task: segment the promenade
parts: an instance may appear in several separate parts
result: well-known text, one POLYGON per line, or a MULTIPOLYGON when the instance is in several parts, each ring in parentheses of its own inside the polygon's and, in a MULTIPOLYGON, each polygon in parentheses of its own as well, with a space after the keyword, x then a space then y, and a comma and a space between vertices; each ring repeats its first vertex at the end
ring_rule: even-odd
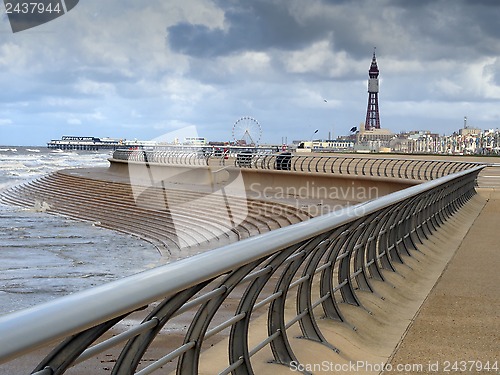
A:
MULTIPOLYGON (((252 366, 255 374, 325 373, 364 374, 384 374, 497 373, 499 344, 500 279, 497 267, 500 263, 499 246, 496 233, 500 219, 500 166, 489 166, 480 173, 476 195, 408 256, 404 256, 404 264, 395 263, 395 272, 383 270, 384 282, 372 279, 375 293, 356 289, 362 307, 339 301, 339 308, 346 321, 321 318, 320 307, 316 312, 318 326, 329 345, 304 339, 298 323, 287 330, 291 346, 299 361, 290 367, 272 363, 273 353, 268 345, 252 357, 252 366)), ((68 206, 85 219, 103 224, 123 225, 123 231, 130 232, 134 228, 160 243, 164 239, 149 227, 141 226, 133 210, 126 221, 117 221, 114 214, 93 218, 80 202, 87 199, 93 206, 106 204, 122 214, 136 205, 132 203, 132 193, 126 189, 120 175, 107 174, 108 182, 98 170, 75 170, 44 179, 42 184, 30 184, 28 188, 44 196, 51 193, 52 205, 62 214, 68 206), (75 194, 77 183, 73 180, 78 177, 88 180, 82 193, 75 194), (64 192, 63 196, 53 195, 53 191, 64 192), (103 202, 96 199, 104 195, 103 202)), ((298 216, 300 210, 286 211, 296 217, 292 221, 273 210, 266 209, 267 205, 284 204, 271 196, 261 203, 263 206, 248 216, 231 236, 240 237, 246 234, 270 231, 275 227, 263 227, 259 215, 265 214, 266 221, 271 220, 279 228, 304 219, 298 216)), ((228 339, 208 341, 207 348, 202 354, 198 374, 212 374, 227 366, 228 339)), ((69 372, 75 374, 108 373, 117 353, 113 348, 69 372)), ((189 322, 184 321, 167 336, 159 336, 157 346, 150 348, 145 361, 154 361, 175 347, 171 339, 181 339, 189 322)), ((267 313, 252 320, 248 346, 256 346, 267 334, 267 313)), ((33 368, 38 360, 30 356, 1 367, 0 373, 24 372, 25 366, 33 368)), ((295 317, 295 302, 291 297, 285 308, 285 317, 288 322, 295 317)), ((7 198, 29 204, 31 198, 23 198, 24 190, 20 189, 7 198)), ((239 300, 228 299, 223 310, 232 310, 239 300)), ((166 363, 161 371, 169 373, 175 369, 171 363, 166 363)), ((181 197, 168 190, 170 204, 181 197)), ((278 180, 279 173, 271 179, 277 186, 290 182, 278 180)), ((253 172, 246 177, 254 184, 260 181, 253 172)), ((383 191, 397 190, 396 185, 383 184, 383 191)), ((148 210, 148 215, 164 220, 156 211, 148 210)), ((295 174, 296 187, 305 178, 295 174)), ((191 215, 186 221, 192 224, 197 216, 191 215)), ((119 325, 110 334, 119 333, 123 327, 119 325)), ((491 162, 495 160, 479 159, 470 161, 491 162)), ((313 207, 318 202, 310 202, 305 208, 313 207)))
MULTIPOLYGON (((488 363, 492 366, 495 362, 500 366, 500 308, 500 273, 498 269, 500 262, 500 244, 498 233, 500 226, 500 167, 488 167, 478 177, 478 203, 484 205, 456 252, 418 312, 400 344, 393 354, 390 363, 395 366, 399 364, 424 364, 421 374, 449 373, 492 374, 499 373, 499 371, 485 369, 488 363)), ((410 371, 400 373, 416 373, 410 371)))

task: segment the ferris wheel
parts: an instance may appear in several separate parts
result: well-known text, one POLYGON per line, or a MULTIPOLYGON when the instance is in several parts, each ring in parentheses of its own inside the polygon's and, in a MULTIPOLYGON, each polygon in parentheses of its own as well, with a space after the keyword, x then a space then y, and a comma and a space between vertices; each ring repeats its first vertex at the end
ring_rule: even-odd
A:
POLYGON ((240 118, 235 122, 233 126, 232 135, 234 140, 237 145, 258 145, 262 134, 262 130, 260 125, 258 121, 250 116, 245 116, 240 118))

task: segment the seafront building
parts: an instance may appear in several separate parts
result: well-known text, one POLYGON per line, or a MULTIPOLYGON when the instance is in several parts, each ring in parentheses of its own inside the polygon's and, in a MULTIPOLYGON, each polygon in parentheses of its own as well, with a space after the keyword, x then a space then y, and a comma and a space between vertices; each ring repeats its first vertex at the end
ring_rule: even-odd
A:
POLYGON ((329 140, 295 141, 290 147, 292 151, 301 152, 342 152, 365 153, 386 153, 423 154, 470 155, 500 155, 500 131, 496 129, 489 129, 483 130, 475 128, 471 129, 467 128, 457 131, 450 135, 440 135, 427 130, 414 130, 395 134, 386 129, 375 129, 367 131, 363 129, 354 135, 342 136, 335 140, 329 140))

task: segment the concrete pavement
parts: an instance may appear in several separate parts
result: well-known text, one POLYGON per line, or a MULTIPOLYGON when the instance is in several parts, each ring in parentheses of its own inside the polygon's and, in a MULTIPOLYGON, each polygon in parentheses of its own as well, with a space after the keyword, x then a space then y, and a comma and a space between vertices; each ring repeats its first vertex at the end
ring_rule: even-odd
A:
MULTIPOLYGON (((485 201, 485 206, 473 223, 458 249, 419 311, 399 346, 392 356, 391 364, 395 366, 399 364, 422 364, 424 368, 418 374, 454 373, 471 374, 498 374, 500 365, 500 236, 500 168, 485 168, 479 178, 479 197, 485 201)), ((408 367, 408 371, 395 372, 402 374, 416 374, 408 367)))

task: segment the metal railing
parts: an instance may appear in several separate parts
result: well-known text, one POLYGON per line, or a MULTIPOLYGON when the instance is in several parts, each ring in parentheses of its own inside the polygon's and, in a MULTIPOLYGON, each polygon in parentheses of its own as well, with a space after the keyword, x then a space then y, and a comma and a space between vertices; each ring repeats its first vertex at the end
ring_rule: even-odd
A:
POLYGON ((483 164, 472 162, 437 160, 405 159, 358 156, 330 156, 300 155, 288 153, 275 154, 242 152, 233 155, 223 151, 196 151, 192 152, 172 151, 118 150, 113 153, 113 159, 127 161, 192 166, 209 165, 211 160, 215 160, 225 166, 230 158, 234 166, 241 168, 303 172, 310 172, 343 175, 355 175, 373 177, 407 179, 427 181, 474 167, 483 164))
POLYGON ((363 176, 421 180, 430 180, 471 168, 482 164, 481 163, 438 160, 406 159, 354 156, 328 156, 300 155, 288 153, 280 154, 239 154, 235 161, 236 166, 244 168, 284 170, 299 172, 314 172, 344 175, 359 175, 363 176))
POLYGON ((170 165, 178 165, 193 166, 208 165, 208 161, 210 157, 210 154, 206 154, 202 152, 163 151, 130 150, 117 150, 113 152, 113 159, 133 162, 150 163, 156 163, 170 165))
POLYGON ((395 263, 401 263, 466 202, 475 194, 475 180, 482 167, 473 168, 426 182, 383 197, 235 243, 91 289, 77 293, 31 308, 0 317, 0 362, 8 361, 55 340, 63 340, 33 371, 37 374, 61 374, 71 367, 113 347, 120 347, 111 374, 148 374, 173 361, 179 374, 196 374, 199 368, 201 352, 216 338, 227 341, 227 356, 224 367, 212 370, 224 374, 252 374, 252 357, 265 347, 269 347, 276 363, 287 365, 299 363, 289 343, 287 331, 298 323, 304 338, 325 344, 336 350, 334 342, 327 342, 317 323, 320 306, 323 318, 339 321, 347 320, 339 307, 339 301, 356 306, 363 306, 356 290, 374 292, 374 280, 385 281, 384 272, 395 271, 395 263), (173 333, 172 340, 182 332, 181 341, 166 354, 146 364, 140 362, 157 336, 168 334, 170 326, 173 333), (251 346, 248 337, 251 324, 259 314, 267 315, 265 334, 257 344, 251 346), (113 327, 124 321, 123 327, 131 325, 133 314, 140 314, 141 322, 107 340, 92 345, 107 336, 113 327), (285 312, 285 304, 295 296, 295 314, 291 318, 285 312), (176 319, 181 317, 187 328, 175 331, 176 319), (238 302, 231 310, 230 296, 238 302))

